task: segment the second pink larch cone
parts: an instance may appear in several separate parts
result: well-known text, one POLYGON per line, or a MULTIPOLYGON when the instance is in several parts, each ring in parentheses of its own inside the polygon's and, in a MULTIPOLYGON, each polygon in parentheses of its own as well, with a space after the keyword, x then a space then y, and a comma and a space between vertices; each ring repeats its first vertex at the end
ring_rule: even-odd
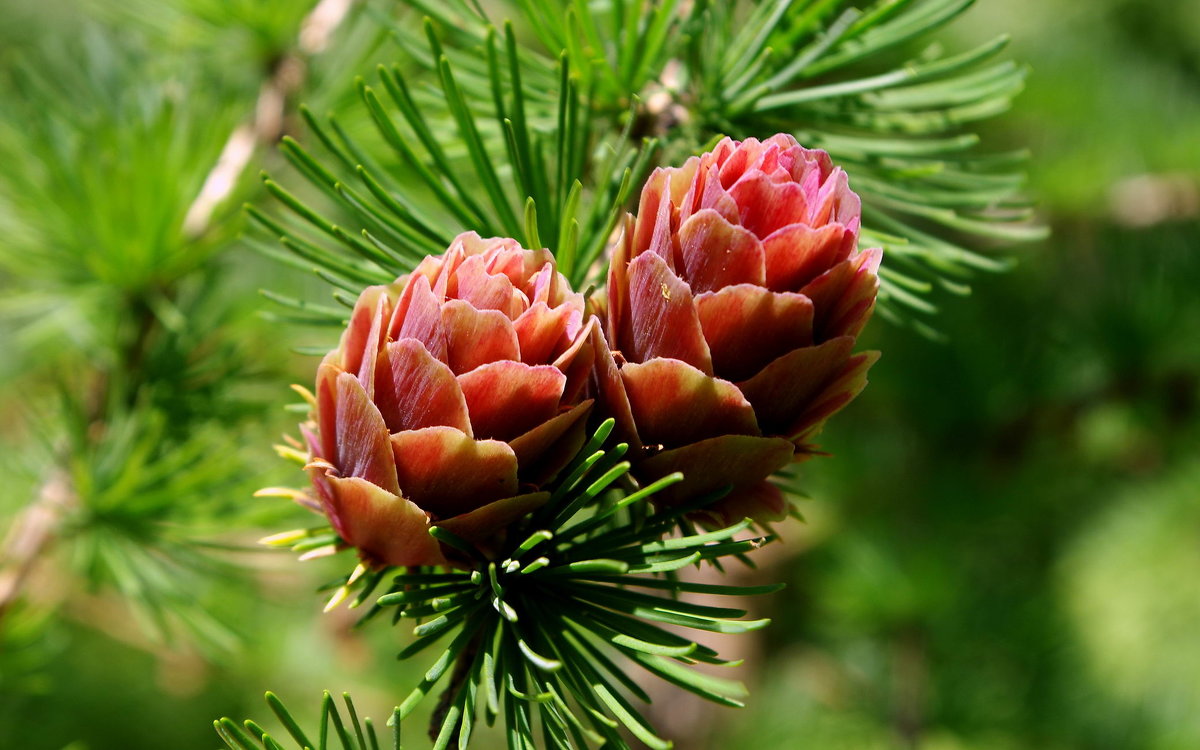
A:
POLYGON ((832 165, 826 152, 802 148, 791 136, 780 134, 766 140, 722 141, 713 151, 688 160, 682 167, 656 169, 643 189, 636 219, 630 217, 612 260, 607 287, 607 338, 618 359, 613 363, 597 362, 603 404, 641 450, 633 472, 645 482, 681 470, 686 479, 661 496, 678 501, 732 486, 732 492, 711 509, 716 521, 732 521, 747 516, 762 522, 785 516, 786 500, 766 478, 788 464, 813 454, 813 439, 827 419, 861 392, 876 352, 853 353, 856 339, 874 309, 880 249, 857 250, 861 205, 843 170, 832 165))

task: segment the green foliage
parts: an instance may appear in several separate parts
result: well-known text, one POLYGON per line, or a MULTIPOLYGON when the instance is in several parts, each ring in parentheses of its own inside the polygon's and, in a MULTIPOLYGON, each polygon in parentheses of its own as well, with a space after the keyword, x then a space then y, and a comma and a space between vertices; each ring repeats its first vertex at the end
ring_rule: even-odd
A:
POLYGON ((230 227, 217 227, 213 237, 193 238, 182 232, 183 219, 235 121, 236 103, 188 78, 186 70, 154 71, 155 62, 135 40, 112 40, 89 30, 70 43, 82 45, 83 61, 75 61, 64 39, 13 66, 9 83, 16 100, 6 108, 0 144, 10 168, 4 171, 4 193, 15 220, 27 224, 21 246, 6 241, 4 258, 9 269, 65 284, 93 281, 134 294, 171 281, 199 266, 212 253, 217 239, 229 236, 230 227), (163 74, 174 74, 174 81, 161 83, 163 74))
POLYGON ((321 240, 254 210, 253 215, 306 265, 343 290, 391 280, 425 254, 441 251, 461 229, 512 237, 553 250, 568 277, 578 285, 601 275, 597 266, 620 211, 627 209, 648 169, 656 163, 676 163, 725 135, 743 139, 790 131, 807 146, 824 148, 852 174, 852 187, 864 197, 864 243, 886 248, 881 300, 894 321, 935 309, 923 295, 936 285, 961 294, 972 271, 1004 269, 1008 264, 968 250, 962 240, 1019 241, 1043 237, 1019 191, 1021 154, 978 154, 977 138, 962 127, 1005 110, 1023 84, 1025 70, 1011 62, 993 62, 1005 38, 950 56, 934 45, 912 52, 912 43, 965 11, 972 0, 881 0, 860 8, 846 2, 654 3, 523 2, 486 9, 466 2, 437 4, 411 0, 412 15, 390 23, 403 61, 378 70, 381 89, 360 80, 357 91, 378 130, 377 142, 366 146, 348 137, 335 119, 306 118, 326 154, 317 158, 294 142, 284 145, 289 158, 311 183, 339 203, 348 229, 269 179, 267 188, 296 215, 327 237, 321 240))
POLYGON ((185 214, 222 147, 225 127, 232 127, 232 105, 213 92, 180 78, 169 84, 147 84, 158 76, 134 41, 119 43, 91 31, 77 38, 84 51, 84 64, 76 65, 65 46, 53 46, 14 65, 10 82, 16 98, 0 119, 0 157, 7 165, 0 182, 5 240, 0 246, 0 270, 13 286, 0 311, 20 333, 13 341, 20 347, 10 363, 22 362, 24 352, 60 357, 72 350, 82 353, 102 369, 117 370, 122 359, 140 364, 150 324, 176 330, 185 327, 190 311, 174 298, 174 284, 208 260, 230 238, 230 228, 222 225, 197 238, 183 233, 185 214))
POLYGON ((431 20, 426 23, 428 54, 438 61, 437 89, 412 89, 406 80, 411 74, 399 65, 377 69, 380 91, 360 80, 356 88, 384 144, 392 169, 382 165, 330 116, 324 124, 307 110, 301 110, 314 133, 345 176, 340 178, 292 139, 284 139, 283 152, 296 168, 363 227, 353 234, 325 218, 271 179, 266 179, 266 189, 314 228, 341 244, 345 258, 327 251, 252 207, 250 214, 307 264, 315 265, 327 280, 352 295, 366 283, 395 279, 427 254, 441 253, 464 226, 486 235, 519 237, 529 246, 548 247, 558 254, 560 270, 578 285, 597 273, 592 264, 599 259, 633 188, 646 174, 652 143, 638 150, 630 144, 628 127, 613 133, 595 134, 589 113, 593 97, 580 91, 565 57, 557 63, 556 93, 547 95, 525 83, 538 68, 526 69, 510 25, 500 39, 493 30, 486 39, 486 70, 457 72, 445 56, 431 20), (476 115, 478 98, 487 95, 491 112, 476 115), (438 112, 436 101, 446 103, 447 112, 438 112), (454 132, 454 140, 446 142, 445 133, 454 132), (412 190, 414 177, 422 189, 412 190))
MULTIPOLYGON (((677 578, 677 570, 742 557, 768 540, 761 537, 743 538, 750 520, 706 533, 693 528, 688 517, 718 498, 711 496, 677 507, 654 507, 653 494, 683 478, 676 473, 641 489, 631 489, 624 443, 602 448, 615 423, 608 419, 549 488, 549 502, 510 529, 506 550, 489 558, 444 528, 434 525, 429 533, 460 555, 459 569, 370 569, 363 565, 338 583, 328 609, 353 596, 351 608, 367 604, 383 584, 389 587, 369 605, 359 625, 392 611, 392 622, 415 621, 414 640, 399 653, 402 660, 424 653, 449 636, 418 686, 399 704, 393 721, 403 721, 439 685, 447 681, 430 729, 435 748, 467 747, 480 713, 489 726, 501 717, 509 748, 629 747, 620 727, 649 747, 669 748, 627 696, 649 702, 650 696, 623 666, 630 663, 700 697, 724 706, 741 706, 742 684, 685 667, 692 664, 729 665, 715 651, 678 633, 680 627, 716 633, 745 633, 764 627, 769 620, 744 620, 745 610, 689 603, 686 594, 749 595, 775 592, 780 586, 747 587, 694 583, 677 578)), ((326 527, 275 536, 271 541, 310 554, 342 542, 326 527)))
POLYGON ((61 649, 61 639, 48 622, 48 614, 17 604, 5 614, 6 621, 4 629, 0 629, 0 692, 9 696, 47 693, 49 685, 42 673, 47 664, 55 658, 61 649))
POLYGON ((132 0, 117 2, 110 0, 88 0, 100 17, 119 25, 135 25, 176 49, 186 49, 216 56, 221 69, 244 74, 249 84, 257 84, 258 72, 270 67, 291 48, 303 17, 310 11, 309 3, 298 3, 291 0, 184 0, 172 3, 132 0))
POLYGON ((1126 703, 1139 704, 1184 745, 1200 739, 1200 723, 1192 709, 1200 702, 1200 688, 1194 678, 1200 666, 1200 654, 1193 626, 1200 611, 1200 586, 1193 572, 1200 566, 1200 548, 1193 542, 1200 520, 1193 494, 1200 483, 1200 469, 1194 461, 1160 481, 1133 489, 1104 512, 1071 545, 1060 567, 1060 579, 1068 592, 1067 605, 1071 625, 1079 635, 1085 661, 1106 693, 1126 703))
MULTIPOLYGON (((319 741, 313 742, 289 709, 274 693, 266 692, 266 702, 299 750, 380 750, 381 746, 372 720, 368 717, 360 718, 349 693, 342 694, 346 710, 345 718, 331 694, 325 691, 321 707, 321 716, 318 730, 315 734, 319 741)), ((284 735, 273 735, 251 720, 247 720, 240 726, 229 718, 223 718, 214 722, 214 728, 230 750, 282 750, 286 747, 275 738, 284 735)), ((393 741, 389 747, 400 748, 400 723, 394 717, 391 722, 393 741)))

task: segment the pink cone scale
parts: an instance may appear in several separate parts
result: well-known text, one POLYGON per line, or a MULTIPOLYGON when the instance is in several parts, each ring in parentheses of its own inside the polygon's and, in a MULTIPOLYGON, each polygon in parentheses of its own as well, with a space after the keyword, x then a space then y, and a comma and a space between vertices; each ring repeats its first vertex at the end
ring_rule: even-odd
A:
POLYGON ((371 565, 447 565, 447 550, 428 534, 429 525, 440 525, 487 553, 501 543, 507 527, 549 499, 540 486, 562 468, 580 448, 592 402, 585 397, 596 351, 605 351, 598 320, 588 316, 584 296, 571 291, 548 250, 527 250, 511 239, 485 239, 469 232, 456 238, 444 255, 425 258, 412 273, 389 285, 368 287, 359 297, 338 348, 327 354, 317 373, 315 418, 305 431, 311 458, 308 470, 323 509, 337 533, 371 565))
POLYGON ((805 149, 788 134, 764 140, 725 141, 680 167, 655 169, 642 190, 637 217, 627 217, 622 238, 614 251, 607 284, 607 339, 617 359, 596 363, 602 408, 616 418, 625 438, 641 449, 633 471, 644 483, 680 470, 685 480, 657 497, 677 502, 730 486, 734 489, 712 509, 715 521, 732 522, 747 516, 761 522, 781 519, 787 512, 786 500, 766 478, 790 463, 814 454, 813 439, 825 422, 861 391, 877 352, 852 353, 857 337, 874 309, 881 249, 857 250, 861 205, 845 174, 824 151, 805 149))

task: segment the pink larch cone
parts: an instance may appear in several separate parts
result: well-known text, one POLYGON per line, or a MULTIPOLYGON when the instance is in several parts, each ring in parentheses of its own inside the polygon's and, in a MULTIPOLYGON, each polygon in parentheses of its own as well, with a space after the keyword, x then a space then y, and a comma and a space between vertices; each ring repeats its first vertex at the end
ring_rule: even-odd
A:
POLYGON ((777 520, 787 514, 786 500, 766 478, 791 462, 813 454, 812 440, 826 420, 860 393, 877 352, 852 354, 856 338, 874 309, 880 249, 856 251, 861 208, 843 170, 832 165, 826 152, 802 148, 791 136, 780 134, 761 142, 724 140, 711 152, 690 159, 680 168, 657 168, 643 188, 637 218, 629 217, 611 263, 607 289, 607 336, 619 364, 600 361, 597 368, 605 410, 615 415, 627 438, 643 447, 634 474, 644 482, 681 470, 686 479, 660 497, 677 502, 732 485, 733 491, 711 510, 716 521, 777 520))
POLYGON ((483 239, 469 232, 458 237, 442 257, 427 257, 413 272, 390 285, 369 287, 360 295, 339 347, 320 364, 316 387, 316 418, 307 435, 312 458, 308 469, 324 509, 336 531, 370 563, 405 566, 446 564, 443 548, 427 533, 431 524, 440 525, 489 554, 503 539, 508 526, 546 501, 549 495, 538 488, 572 458, 584 440, 584 427, 592 402, 584 398, 599 337, 599 321, 586 315, 584 296, 572 292, 547 250, 527 250, 511 239, 483 239))

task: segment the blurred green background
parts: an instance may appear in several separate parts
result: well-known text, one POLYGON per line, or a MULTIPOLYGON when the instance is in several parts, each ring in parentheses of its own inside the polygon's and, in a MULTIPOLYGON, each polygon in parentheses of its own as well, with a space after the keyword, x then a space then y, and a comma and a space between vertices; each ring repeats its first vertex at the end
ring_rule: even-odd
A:
MULTIPOLYGON (((730 643, 750 657, 740 673, 754 691, 745 710, 709 709, 665 697, 653 715, 684 748, 1045 748, 1181 750, 1200 747, 1200 4, 1192 0, 984 0, 938 36, 956 50, 1005 30, 1014 37, 1009 55, 1032 66, 1028 87, 1012 111, 984 125, 985 142, 1031 149, 1030 186, 1054 235, 1044 244, 1008 250, 1018 263, 1011 273, 977 278, 970 297, 939 296, 938 342, 876 320, 866 342, 885 353, 866 392, 828 427, 822 443, 835 457, 805 465, 804 523, 784 527, 787 544, 765 549, 760 570, 739 576, 787 581, 788 590, 751 606, 775 621, 757 642, 730 643)), ((87 514, 77 514, 0 627, 0 748, 213 748, 212 718, 266 716, 262 690, 279 691, 301 714, 314 715, 321 689, 351 690, 365 713, 385 717, 422 667, 395 662, 401 631, 352 632, 346 612, 323 616, 314 588, 341 568, 252 549, 257 536, 305 522, 286 502, 251 498, 254 488, 297 481, 269 446, 297 423, 285 385, 310 380, 314 360, 290 352, 295 345, 332 345, 337 331, 299 328, 261 314, 260 286, 318 300, 325 285, 253 252, 241 237, 240 201, 256 199, 255 165, 281 172, 279 156, 263 152, 201 230, 182 232, 189 207, 233 128, 253 110, 261 82, 277 68, 310 4, 275 0, 140 0, 126 3, 0 0, 0 525, 7 528, 67 454, 71 481, 89 495, 87 514)), ((297 97, 319 108, 339 107, 356 73, 390 57, 369 17, 354 17, 343 26, 330 49, 313 58, 297 97)))

